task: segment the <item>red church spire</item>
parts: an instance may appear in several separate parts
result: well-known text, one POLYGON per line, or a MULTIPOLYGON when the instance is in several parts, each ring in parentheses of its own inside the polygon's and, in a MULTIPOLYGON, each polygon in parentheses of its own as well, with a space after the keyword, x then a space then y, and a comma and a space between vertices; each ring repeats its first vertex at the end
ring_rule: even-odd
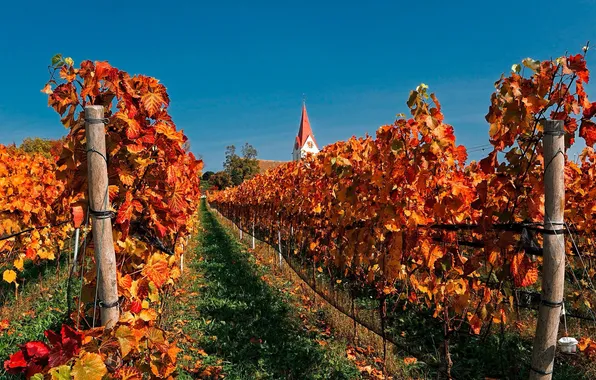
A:
POLYGON ((308 116, 304 100, 303 102, 302 113, 299 131, 296 140, 296 149, 303 147, 307 140, 310 135, 315 145, 318 149, 318 144, 317 144, 312 131, 308 117, 308 116))

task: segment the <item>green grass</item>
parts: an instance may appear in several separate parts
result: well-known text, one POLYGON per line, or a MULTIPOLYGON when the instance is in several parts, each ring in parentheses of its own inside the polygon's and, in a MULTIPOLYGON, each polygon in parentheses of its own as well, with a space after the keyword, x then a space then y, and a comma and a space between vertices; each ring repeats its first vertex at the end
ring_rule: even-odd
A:
MULTIPOLYGON (((254 259, 221 226, 203 202, 201 206, 203 231, 199 237, 199 250, 184 274, 193 279, 186 290, 193 296, 174 304, 170 319, 185 319, 182 329, 190 338, 190 342, 180 343, 186 358, 182 355, 181 364, 187 367, 199 358, 204 365, 220 365, 227 379, 360 379, 359 371, 346 357, 344 344, 333 341, 323 348, 315 340, 322 338, 319 332, 304 329, 298 317, 298 311, 292 306, 288 295, 266 284, 261 277, 265 270, 255 264, 254 259), (202 348, 206 351, 207 357, 192 349, 202 348)), ((192 378, 191 373, 182 373, 180 379, 192 378)))

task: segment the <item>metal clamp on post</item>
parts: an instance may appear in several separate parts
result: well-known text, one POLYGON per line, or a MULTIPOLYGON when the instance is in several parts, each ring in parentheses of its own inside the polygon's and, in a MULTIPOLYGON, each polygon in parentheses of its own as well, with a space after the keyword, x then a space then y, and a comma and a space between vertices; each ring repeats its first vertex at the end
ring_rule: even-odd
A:
POLYGON ((562 120, 555 120, 539 119, 540 123, 544 126, 543 135, 556 136, 563 136, 566 134, 565 133, 562 120))
POLYGON ((544 228, 546 225, 543 226, 543 229, 539 230, 544 234, 551 235, 557 235, 564 234, 568 232, 565 222, 551 222, 547 223, 552 227, 557 226, 564 226, 564 228, 554 229, 548 229, 544 228))
POLYGON ((100 123, 104 124, 108 124, 109 120, 108 118, 90 118, 88 119, 84 119, 86 123, 87 122, 92 124, 96 124, 100 123))
POLYGON ((550 375, 554 372, 553 371, 547 372, 539 370, 533 367, 530 367, 530 370, 537 373, 541 375, 550 375))
POLYGON ((105 309, 112 308, 120 306, 119 305, 119 300, 117 300, 114 302, 110 303, 106 303, 102 300, 100 300, 98 304, 100 308, 107 308, 105 309))
POLYGON ((543 133, 544 135, 557 136, 563 136, 565 135, 565 131, 563 130, 544 130, 543 133))
POLYGON ((115 217, 115 213, 112 211, 107 210, 105 211, 97 211, 90 208, 89 209, 89 214, 93 217, 98 220, 107 219, 111 219, 115 217))
POLYGON ((568 230, 565 228, 561 229, 551 230, 543 229, 540 231, 544 234, 551 235, 558 235, 565 234, 568 230))
POLYGON ((552 308, 561 307, 565 304, 564 303, 563 301, 558 302, 554 302, 542 299, 541 298, 540 304, 552 308))

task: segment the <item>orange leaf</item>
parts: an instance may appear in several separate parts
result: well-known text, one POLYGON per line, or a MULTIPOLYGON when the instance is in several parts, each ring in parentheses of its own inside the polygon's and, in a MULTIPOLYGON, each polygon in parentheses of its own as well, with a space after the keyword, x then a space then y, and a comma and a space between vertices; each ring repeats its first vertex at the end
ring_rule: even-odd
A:
POLYGON ((530 260, 525 253, 519 253, 513 257, 512 261, 510 265, 510 270, 514 278, 515 285, 519 287, 525 287, 533 284, 537 281, 538 277, 538 271, 535 263, 530 260))
POLYGON ((142 103, 146 110, 149 117, 152 117, 160 111, 162 105, 165 101, 162 95, 158 93, 150 92, 146 92, 148 93, 143 94, 141 98, 142 103))
POLYGON ((477 335, 480 334, 482 325, 482 321, 480 319, 477 315, 475 315, 469 320, 471 331, 472 329, 473 333, 477 335))
POLYGON ((413 357, 405 357, 404 360, 404 364, 409 365, 411 365, 417 363, 417 358, 413 357))
POLYGON ((159 254, 154 254, 150 261, 151 263, 146 264, 143 269, 142 274, 150 280, 159 288, 160 288, 168 281, 169 277, 169 269, 167 261, 159 254))

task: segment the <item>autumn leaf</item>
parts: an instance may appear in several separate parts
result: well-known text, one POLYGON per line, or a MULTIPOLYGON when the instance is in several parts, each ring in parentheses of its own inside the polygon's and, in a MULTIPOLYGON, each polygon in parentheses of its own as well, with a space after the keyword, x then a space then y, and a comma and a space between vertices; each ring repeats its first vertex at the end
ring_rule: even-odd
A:
POLYGON ((20 258, 14 260, 13 264, 16 269, 20 271, 22 271, 24 267, 24 260, 22 257, 18 257, 20 258))
POLYGON ((72 369, 72 375, 75 380, 101 380, 106 373, 107 373, 107 369, 104 363, 102 358, 99 354, 87 352, 84 352, 79 359, 77 359, 72 369))
POLYGON ((117 378, 124 380, 141 380, 143 379, 142 374, 138 369, 133 367, 127 366, 123 366, 116 373, 118 377, 117 378))
POLYGON ((120 325, 116 331, 115 335, 119 342, 122 353, 122 357, 126 358, 131 351, 137 347, 138 343, 137 338, 130 327, 125 325, 120 325))
POLYGON ((480 319, 477 315, 473 315, 469 320, 470 327, 473 333, 477 335, 480 334, 482 325, 482 321, 480 319))
POLYGON ((405 357, 403 360, 405 365, 411 365, 417 363, 417 358, 413 357, 405 357))
POLYGON ((3 273, 3 280, 6 282, 11 283, 15 282, 17 275, 15 271, 11 270, 5 270, 3 273))
POLYGON ((58 367, 53 368, 48 372, 51 376, 51 380, 70 380, 71 378, 71 369, 69 365, 63 365, 58 367))
POLYGON ((10 356, 9 359, 4 362, 4 367, 7 372, 14 374, 20 373, 26 369, 28 365, 28 363, 24 356, 23 350, 20 350, 10 356))
POLYGON ((537 281, 538 277, 538 271, 535 263, 530 260, 525 253, 519 253, 513 257, 510 266, 510 270, 513 276, 514 280, 516 286, 521 287, 525 287, 533 284, 537 281))
POLYGON ((596 123, 595 123, 590 120, 582 120, 580 127, 579 133, 580 137, 584 138, 587 146, 593 146, 596 141, 596 123))
POLYGON ((46 95, 51 95, 53 92, 52 88, 50 83, 47 83, 41 91, 43 93, 48 94, 46 95))
POLYGON ((154 254, 150 262, 146 264, 141 273, 150 280, 160 289, 167 281, 169 277, 169 269, 167 261, 159 254, 154 254))
POLYGON ((153 117, 154 115, 158 113, 161 107, 165 102, 164 98, 161 94, 153 92, 147 92, 141 97, 143 105, 147 111, 149 117, 153 117))

